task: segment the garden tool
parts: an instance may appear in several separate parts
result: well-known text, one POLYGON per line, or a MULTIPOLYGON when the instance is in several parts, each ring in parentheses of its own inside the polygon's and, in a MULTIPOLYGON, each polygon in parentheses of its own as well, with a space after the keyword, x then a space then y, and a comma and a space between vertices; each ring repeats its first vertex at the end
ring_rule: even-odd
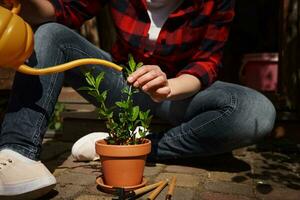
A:
POLYGON ((111 62, 105 60, 92 58, 81 59, 73 61, 63 64, 46 68, 40 69, 35 69, 23 64, 30 56, 32 54, 34 45, 33 32, 29 24, 24 21, 21 17, 17 15, 21 9, 21 5, 19 0, 12 0, 13 6, 11 10, 5 8, 0 5, 0 67, 11 68, 18 71, 26 74, 35 75, 42 75, 61 72, 65 71, 72 68, 80 66, 89 64, 100 65, 113 68, 119 71, 123 68, 111 62))
POLYGON ((126 192, 124 188, 116 188, 116 195, 119 197, 115 199, 113 200, 118 200, 135 199, 140 195, 141 195, 150 191, 153 190, 158 187, 164 183, 163 181, 159 181, 159 182, 143 187, 138 189, 127 192, 126 192))
POLYGON ((164 188, 168 185, 168 181, 167 180, 163 181, 148 197, 147 196, 147 200, 154 200, 164 188))
POLYGON ((176 182, 176 176, 173 176, 173 177, 169 186, 169 188, 167 194, 165 198, 165 200, 171 200, 173 196, 174 191, 176 182))

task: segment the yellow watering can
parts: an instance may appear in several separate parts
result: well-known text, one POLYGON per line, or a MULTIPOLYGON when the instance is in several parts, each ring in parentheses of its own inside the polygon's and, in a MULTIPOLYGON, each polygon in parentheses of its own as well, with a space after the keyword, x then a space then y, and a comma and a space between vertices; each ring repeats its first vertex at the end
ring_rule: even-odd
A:
POLYGON ((0 67, 12 68, 18 71, 26 74, 35 75, 42 75, 61 72, 65 71, 72 68, 84 65, 91 64, 101 65, 113 68, 119 71, 123 68, 109 61, 99 59, 89 58, 76 60, 71 62, 59 65, 41 69, 35 69, 23 64, 30 56, 32 54, 34 45, 33 32, 31 28, 22 18, 17 15, 21 9, 21 5, 18 0, 13 0, 13 8, 9 10, 1 6, 0 7, 0 67))

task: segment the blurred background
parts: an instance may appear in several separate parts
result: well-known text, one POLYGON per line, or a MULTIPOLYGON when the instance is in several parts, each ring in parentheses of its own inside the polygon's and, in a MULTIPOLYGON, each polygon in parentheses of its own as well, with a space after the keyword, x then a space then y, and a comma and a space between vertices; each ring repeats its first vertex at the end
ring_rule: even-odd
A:
MULTIPOLYGON (((300 64, 300 47, 299 43, 300 31, 300 0, 254 0, 250 1, 242 0, 236 0, 236 16, 232 25, 229 40, 225 47, 223 61, 224 65, 220 73, 220 79, 229 82, 241 84, 255 89, 265 94, 275 104, 278 114, 276 124, 272 137, 277 138, 287 137, 300 142, 300 64)), ((75 116, 73 112, 78 114, 78 120, 88 119, 91 120, 96 116, 86 114, 93 110, 92 106, 75 94, 76 92, 66 85, 62 92, 52 121, 49 128, 55 132, 61 133, 63 129, 63 125, 67 125, 67 120, 75 116), (71 115, 65 111, 73 111, 71 115)), ((84 26, 78 31, 89 40, 96 45, 105 50, 109 51, 115 38, 114 28, 107 8, 103 8, 103 12, 97 17, 86 22, 84 26)), ((14 72, 4 69, 0 69, 0 123, 4 115, 14 75, 14 72)), ((63 132, 67 132, 66 126, 63 132)))

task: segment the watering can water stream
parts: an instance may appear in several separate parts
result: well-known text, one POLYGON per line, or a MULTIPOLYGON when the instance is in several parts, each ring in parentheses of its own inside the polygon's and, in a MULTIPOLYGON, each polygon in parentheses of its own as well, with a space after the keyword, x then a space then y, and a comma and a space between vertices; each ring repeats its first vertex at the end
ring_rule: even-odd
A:
POLYGON ((111 62, 105 60, 92 58, 81 59, 73 61, 63 64, 46 68, 39 69, 35 69, 23 64, 29 58, 33 51, 33 46, 34 41, 33 36, 33 32, 31 28, 21 17, 17 15, 21 9, 21 5, 18 0, 13 0, 13 8, 9 10, 1 6, 0 7, 0 67, 11 68, 16 70, 22 73, 33 75, 42 75, 61 72, 65 71, 72 68, 84 65, 90 64, 101 65, 113 68, 119 71, 123 68, 111 62))

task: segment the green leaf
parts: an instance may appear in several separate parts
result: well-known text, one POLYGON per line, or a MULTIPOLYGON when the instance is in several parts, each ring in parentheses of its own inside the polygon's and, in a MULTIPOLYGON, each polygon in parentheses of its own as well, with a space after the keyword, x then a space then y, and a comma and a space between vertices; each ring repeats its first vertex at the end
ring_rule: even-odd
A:
POLYGON ((97 97, 95 97, 98 103, 99 102, 100 103, 104 101, 103 96, 97 94, 97 97))
POLYGON ((95 88, 95 79, 91 73, 92 72, 88 72, 84 75, 86 75, 86 80, 90 86, 94 86, 95 88))
POLYGON ((107 90, 106 90, 102 92, 101 95, 103 97, 103 101, 105 101, 107 97, 107 90))
POLYGON ((128 62, 131 72, 134 72, 136 68, 136 64, 132 55, 130 53, 129 56, 129 61, 128 62))
POLYGON ((128 104, 127 103, 123 101, 120 101, 115 103, 119 108, 122 108, 127 109, 128 108, 128 104))
POLYGON ((81 91, 90 91, 95 89, 87 86, 84 86, 79 88, 76 90, 81 91))
POLYGON ((105 111, 101 109, 100 108, 98 112, 100 116, 100 118, 106 118, 107 115, 105 111))
POLYGON ((142 120, 144 120, 145 119, 144 112, 140 112, 139 114, 139 118, 142 120))
POLYGON ((55 130, 59 130, 61 128, 62 124, 61 122, 56 122, 55 125, 55 130))
POLYGON ((143 112, 144 116, 144 119, 148 118, 150 113, 150 112, 149 108, 147 111, 143 112))
POLYGON ((106 118, 109 119, 113 118, 113 112, 108 110, 107 112, 106 110, 106 118))
POLYGON ((98 98, 98 94, 94 89, 93 91, 89 91, 88 94, 96 98, 97 99, 98 98))
POLYGON ((136 65, 136 69, 141 68, 139 67, 143 66, 143 64, 144 63, 140 62, 136 65))
POLYGON ((135 121, 139 115, 139 106, 134 106, 136 107, 133 107, 131 119, 131 121, 135 121))
POLYGON ((102 81, 104 77, 104 72, 101 72, 97 77, 95 83, 95 88, 98 89, 100 84, 102 81))
POLYGON ((121 123, 127 122, 126 121, 126 119, 120 116, 119 115, 119 119, 121 123))
POLYGON ((150 124, 153 117, 152 115, 150 116, 148 116, 146 122, 147 127, 149 127, 150 124))
POLYGON ((133 72, 129 69, 127 68, 126 68, 125 69, 128 77, 131 73, 133 72))
POLYGON ((124 87, 121 91, 123 94, 127 94, 129 90, 129 88, 128 87, 124 87))
POLYGON ((116 143, 113 138, 109 138, 108 140, 107 138, 107 143, 112 145, 116 144, 116 143))

